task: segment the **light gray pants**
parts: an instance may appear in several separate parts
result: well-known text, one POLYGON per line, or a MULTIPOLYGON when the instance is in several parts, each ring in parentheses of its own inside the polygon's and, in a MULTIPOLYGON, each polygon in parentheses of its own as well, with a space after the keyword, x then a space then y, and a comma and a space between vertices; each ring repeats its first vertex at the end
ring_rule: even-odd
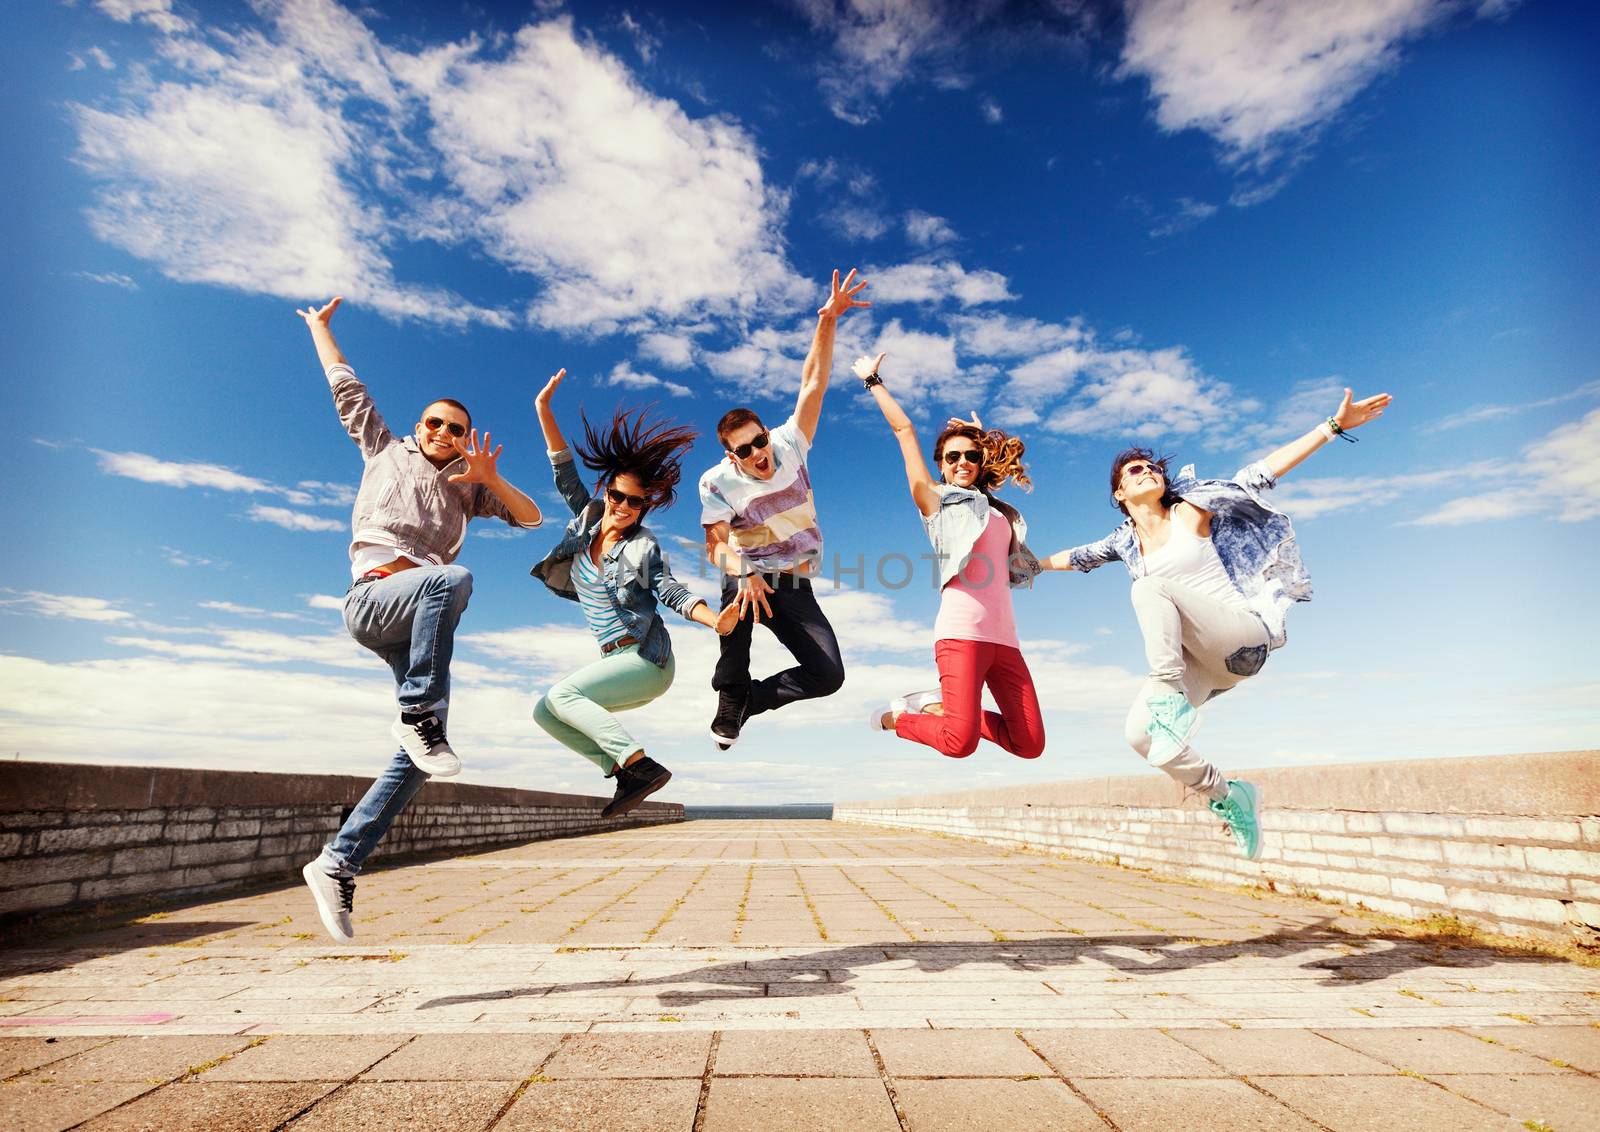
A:
MULTIPOLYGON (((1149 576, 1134 580, 1131 599, 1144 641, 1150 671, 1127 716, 1124 737, 1143 758, 1150 759, 1151 738, 1146 729, 1151 717, 1146 702, 1153 696, 1182 693, 1195 708, 1257 672, 1266 658, 1268 633, 1260 618, 1251 611, 1234 608, 1170 579, 1149 576)), ((1219 770, 1186 746, 1164 763, 1154 764, 1183 785, 1219 801, 1227 794, 1227 781, 1219 770)))

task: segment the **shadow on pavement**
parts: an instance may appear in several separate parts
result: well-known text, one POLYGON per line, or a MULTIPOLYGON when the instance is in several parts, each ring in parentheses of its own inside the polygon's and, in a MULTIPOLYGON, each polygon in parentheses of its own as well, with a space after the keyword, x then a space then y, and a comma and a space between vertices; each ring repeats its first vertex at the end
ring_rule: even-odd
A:
POLYGON ((853 994, 858 988, 851 975, 857 969, 911 961, 921 973, 937 974, 969 967, 1002 965, 1029 972, 1091 960, 1128 977, 1183 970, 1236 959, 1279 959, 1315 951, 1319 953, 1299 967, 1326 972, 1319 986, 1373 983, 1421 968, 1442 967, 1470 968, 1509 963, 1564 966, 1568 961, 1541 952, 1491 948, 1465 943, 1457 937, 1420 937, 1382 929, 1359 935, 1330 926, 1335 916, 1301 928, 1238 941, 1184 941, 1169 935, 1068 936, 1020 941, 941 943, 914 942, 848 946, 764 959, 716 963, 658 977, 544 984, 431 999, 418 1009, 529 997, 693 985, 681 991, 661 990, 659 999, 689 1005, 731 997, 725 988, 748 990, 749 997, 782 996, 784 986, 805 986, 807 995, 853 994), (1354 949, 1350 954, 1326 955, 1327 949, 1342 946, 1354 949))
POLYGON ((31 937, 14 931, 0 945, 0 974, 11 976, 61 970, 88 960, 138 949, 191 943, 205 937, 261 925, 259 920, 219 921, 129 921, 107 926, 102 919, 88 932, 58 925, 55 931, 31 937), (25 951, 25 955, 6 954, 25 951))

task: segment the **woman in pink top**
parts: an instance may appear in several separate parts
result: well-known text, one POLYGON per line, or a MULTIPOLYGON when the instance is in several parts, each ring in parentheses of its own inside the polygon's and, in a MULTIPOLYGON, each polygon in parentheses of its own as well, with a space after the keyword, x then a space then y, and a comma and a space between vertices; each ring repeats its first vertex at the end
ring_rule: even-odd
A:
POLYGON ((934 456, 943 480, 934 480, 924 459, 911 421, 885 388, 877 372, 884 355, 874 360, 862 357, 854 366, 900 442, 912 497, 922 515, 940 569, 941 605, 936 622, 935 656, 940 674, 940 692, 910 695, 873 714, 871 724, 958 758, 970 756, 981 736, 1021 758, 1036 758, 1046 744, 1041 713, 1031 675, 1019 649, 1010 589, 1029 585, 1041 567, 1025 544, 1026 526, 1018 512, 992 494, 1009 480, 1028 490, 1032 488, 1022 462, 1023 442, 998 430, 984 430, 975 417, 971 422, 952 420, 935 441, 934 456), (987 684, 1000 712, 983 712, 980 692, 987 684))

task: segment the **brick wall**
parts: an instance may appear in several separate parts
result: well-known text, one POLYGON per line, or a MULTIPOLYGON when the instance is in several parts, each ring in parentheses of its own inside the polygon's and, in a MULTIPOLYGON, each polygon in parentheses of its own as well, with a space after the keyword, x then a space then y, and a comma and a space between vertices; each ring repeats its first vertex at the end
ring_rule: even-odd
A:
MULTIPOLYGON (((321 849, 371 782, 364 778, 13 762, 0 764, 0 920, 97 905, 107 901, 140 896, 187 897, 275 878, 290 878, 321 849)), ((477 848, 682 820, 682 805, 647 802, 626 819, 605 821, 599 811, 608 799, 430 781, 397 821, 370 861, 374 865, 412 854, 477 848)))
POLYGON ((1448 913, 1505 933, 1600 942, 1600 752, 1565 753, 1407 761, 1235 772, 1262 788, 1263 856, 1246 862, 1220 834, 1220 821, 1160 774, 835 804, 835 819, 945 833, 1000 844, 1033 846, 1207 881, 1270 885, 1412 919, 1448 913))

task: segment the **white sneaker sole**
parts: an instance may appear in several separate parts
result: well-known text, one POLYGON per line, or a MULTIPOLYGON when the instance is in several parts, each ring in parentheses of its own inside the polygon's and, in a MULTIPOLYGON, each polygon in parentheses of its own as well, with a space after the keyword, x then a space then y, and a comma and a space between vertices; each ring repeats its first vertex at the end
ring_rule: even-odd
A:
POLYGON ((740 737, 736 736, 730 739, 730 738, 720 735, 713 730, 708 729, 708 733, 711 737, 718 748, 723 751, 729 750, 736 745, 740 737))

